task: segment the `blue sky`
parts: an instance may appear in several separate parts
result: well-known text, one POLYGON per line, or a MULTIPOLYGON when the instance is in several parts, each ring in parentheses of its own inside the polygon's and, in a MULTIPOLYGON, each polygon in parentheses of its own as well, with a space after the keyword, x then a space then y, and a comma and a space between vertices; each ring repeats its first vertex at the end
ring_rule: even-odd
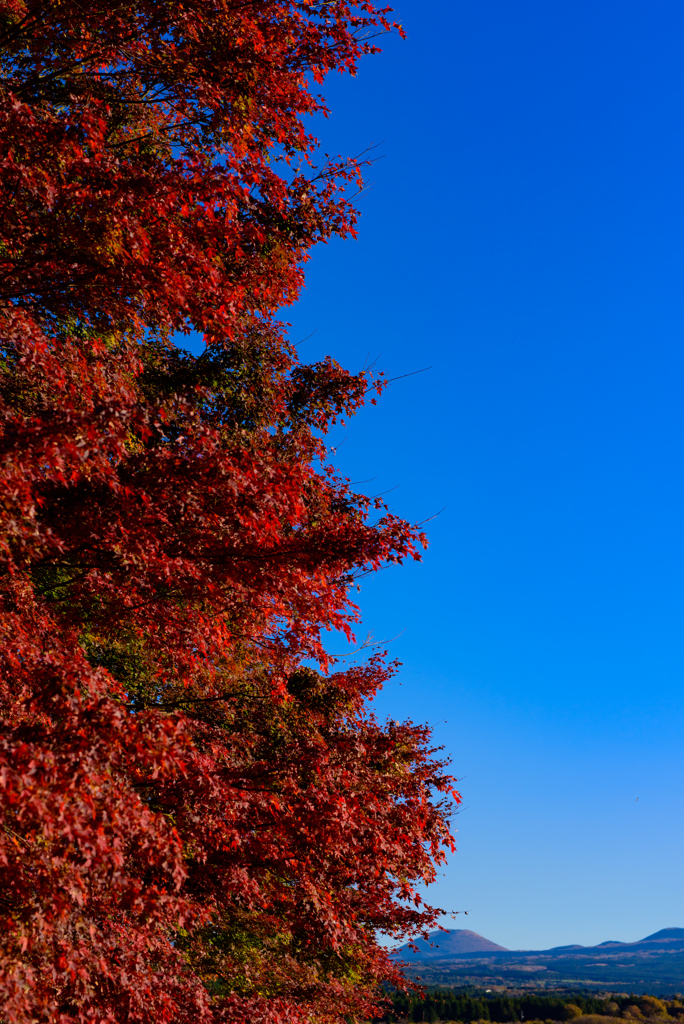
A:
POLYGON ((351 155, 382 142, 361 209, 360 239, 316 248, 301 303, 286 312, 295 339, 306 362, 329 353, 352 370, 375 358, 391 377, 431 365, 431 371, 395 383, 380 404, 351 423, 337 458, 345 472, 374 493, 389 490, 392 509, 415 521, 444 510, 428 527, 431 545, 422 565, 383 572, 362 589, 364 626, 379 638, 399 636, 390 649, 404 664, 400 679, 381 695, 379 713, 431 722, 451 757, 465 798, 458 824, 459 850, 431 895, 442 907, 470 912, 454 921, 513 949, 639 938, 665 926, 684 926, 683 506, 684 156, 684 5, 676 2, 483 0, 404 0, 397 8, 409 40, 387 39, 383 55, 365 61, 356 80, 336 77, 325 89, 333 114, 322 127, 326 149, 351 155))

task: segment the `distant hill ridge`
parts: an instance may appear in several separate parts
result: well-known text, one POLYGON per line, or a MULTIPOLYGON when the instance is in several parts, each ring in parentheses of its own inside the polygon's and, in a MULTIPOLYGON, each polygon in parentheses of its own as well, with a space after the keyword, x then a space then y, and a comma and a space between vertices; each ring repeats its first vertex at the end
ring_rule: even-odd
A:
POLYGON ((640 941, 646 941, 666 939, 684 939, 684 929, 680 928, 666 928, 650 935, 640 941))
POLYGON ((664 928, 632 944, 610 940, 589 948, 576 944, 544 950, 507 950, 472 931, 465 929, 431 933, 429 941, 419 940, 417 953, 404 946, 393 954, 405 963, 409 976, 419 978, 425 985, 455 987, 469 986, 502 991, 514 988, 553 990, 570 986, 583 990, 590 989, 598 992, 675 994, 684 992, 684 928, 664 928))
POLYGON ((578 944, 556 947, 546 950, 509 950, 468 929, 457 929, 431 932, 428 940, 420 939, 416 941, 417 951, 411 949, 406 945, 396 950, 395 955, 406 961, 445 960, 491 955, 526 956, 534 954, 542 954, 546 956, 563 956, 570 953, 591 956, 593 952, 608 951, 612 949, 637 950, 641 948, 657 948, 684 949, 684 928, 666 928, 633 943, 625 943, 615 940, 609 940, 592 947, 585 947, 578 944))

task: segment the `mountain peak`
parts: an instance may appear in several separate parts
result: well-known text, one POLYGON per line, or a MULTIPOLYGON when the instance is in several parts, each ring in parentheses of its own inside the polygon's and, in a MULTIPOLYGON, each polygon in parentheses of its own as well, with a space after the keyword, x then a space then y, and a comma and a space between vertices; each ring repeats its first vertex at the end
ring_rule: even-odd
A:
POLYGON ((506 951, 506 948, 496 944, 469 929, 453 929, 443 932, 438 930, 429 934, 429 941, 421 939, 416 940, 418 952, 410 950, 408 946, 403 946, 395 952, 405 959, 420 959, 431 958, 440 959, 466 953, 506 951))
POLYGON ((662 940, 669 939, 673 939, 684 940, 684 929, 680 928, 665 928, 644 938, 640 941, 662 940))

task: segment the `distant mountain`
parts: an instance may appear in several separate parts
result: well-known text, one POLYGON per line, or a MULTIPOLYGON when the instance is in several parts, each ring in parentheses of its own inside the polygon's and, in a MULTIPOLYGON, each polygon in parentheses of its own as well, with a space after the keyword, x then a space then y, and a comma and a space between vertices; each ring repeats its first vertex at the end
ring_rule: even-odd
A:
POLYGON ((680 928, 666 928, 646 937, 643 942, 655 940, 684 940, 684 929, 680 928))
POLYGON ((415 943, 418 948, 418 952, 411 950, 408 946, 404 946, 397 950, 396 954, 404 960, 443 959, 459 956, 463 954, 502 952, 508 952, 505 947, 496 944, 469 929, 453 929, 445 932, 437 931, 431 933, 429 940, 419 939, 415 943))
POLYGON ((395 957, 407 963, 407 971, 427 984, 446 985, 553 990, 570 986, 606 991, 678 993, 684 991, 684 928, 665 928, 636 942, 628 943, 610 940, 593 947, 572 945, 543 950, 508 950, 469 930, 463 929, 430 933, 429 941, 419 940, 417 953, 405 946, 395 951, 395 957))
POLYGON ((670 950, 684 949, 684 929, 668 927, 633 943, 626 943, 616 940, 608 940, 591 947, 574 944, 556 947, 545 950, 509 950, 468 929, 454 929, 443 932, 437 931, 430 933, 429 940, 416 940, 417 952, 405 945, 396 950, 394 954, 406 960, 445 960, 465 956, 470 959, 475 955, 500 955, 505 954, 509 957, 527 957, 536 956, 553 957, 571 954, 591 957, 611 951, 637 952, 641 950, 653 950, 655 946, 666 947, 670 950))

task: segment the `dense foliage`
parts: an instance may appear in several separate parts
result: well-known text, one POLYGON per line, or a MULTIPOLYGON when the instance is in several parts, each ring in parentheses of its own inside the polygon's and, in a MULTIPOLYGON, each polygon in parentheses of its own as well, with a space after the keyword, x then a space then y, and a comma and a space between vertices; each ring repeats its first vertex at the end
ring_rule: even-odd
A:
POLYGON ((359 576, 416 554, 424 537, 380 504, 353 491, 328 463, 325 431, 382 387, 366 373, 349 374, 331 359, 304 367, 273 316, 298 294, 306 253, 315 242, 354 232, 354 212, 346 189, 358 187, 355 161, 313 161, 316 150, 302 117, 323 108, 313 91, 332 69, 353 71, 374 33, 392 27, 370 3, 178 0, 0 0, 1 501, 0 552, 0 1003, 7 1022, 326 1022, 372 1014, 379 982, 402 983, 377 934, 399 937, 433 926, 436 914, 416 893, 453 845, 447 820, 453 785, 421 725, 377 722, 368 703, 392 671, 379 656, 343 671, 325 651, 322 635, 340 630, 350 638, 359 613, 350 598, 359 576), (172 342, 178 331, 202 333, 205 351, 195 359, 172 342))
POLYGON ((392 998, 392 1009, 385 1013, 383 1021, 403 1020, 417 1022, 453 1021, 468 1024, 475 1021, 502 1024, 545 1021, 560 1022, 576 1020, 581 1024, 608 1024, 612 1016, 626 1020, 684 1020, 684 1003, 679 999, 661 999, 656 997, 584 991, 552 991, 548 993, 525 992, 521 993, 436 988, 423 993, 395 992, 392 998))

